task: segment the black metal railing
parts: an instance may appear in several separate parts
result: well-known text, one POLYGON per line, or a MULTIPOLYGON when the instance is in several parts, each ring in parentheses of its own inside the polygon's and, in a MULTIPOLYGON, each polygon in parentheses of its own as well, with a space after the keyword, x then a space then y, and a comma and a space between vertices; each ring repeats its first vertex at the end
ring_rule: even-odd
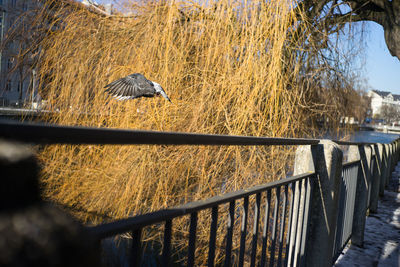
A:
POLYGON ((340 254, 350 239, 351 238, 354 208, 355 203, 356 191, 357 178, 361 170, 361 166, 360 160, 349 162, 343 164, 340 186, 339 201, 336 235, 334 247, 333 262, 335 262, 337 258, 340 254))
POLYGON ((294 197, 292 199, 292 204, 291 208, 294 216, 290 218, 287 239, 286 260, 284 266, 305 266, 305 249, 308 232, 309 222, 311 212, 310 208, 311 208, 312 195, 315 185, 314 179, 304 179, 296 183, 293 192, 294 197))
MULTIPOLYGON (((308 196, 301 200, 305 206, 309 208, 312 185, 316 173, 307 173, 247 189, 229 193, 202 201, 193 202, 180 206, 113 222, 88 228, 94 235, 100 238, 104 238, 127 232, 131 232, 135 241, 132 251, 140 251, 140 236, 144 227, 160 223, 164 224, 164 232, 162 258, 162 262, 166 267, 169 261, 171 244, 171 234, 173 230, 173 223, 174 219, 185 216, 190 216, 190 221, 187 257, 187 266, 193 266, 196 246, 197 217, 200 211, 208 210, 212 213, 209 222, 210 234, 208 246, 208 266, 214 266, 218 217, 227 216, 228 220, 225 249, 225 265, 230 267, 231 263, 233 227, 237 219, 241 221, 239 258, 237 264, 243 267, 246 248, 247 231, 249 219, 249 198, 253 196, 255 200, 252 214, 254 214, 252 232, 252 239, 250 251, 250 266, 254 266, 258 263, 263 266, 268 262, 272 267, 275 261, 280 265, 284 262, 290 262, 300 257, 299 251, 304 250, 306 235, 303 231, 307 228, 298 222, 307 225, 309 209, 306 209, 299 213, 296 209, 298 205, 294 197, 296 190, 301 195, 308 196), (225 204, 229 204, 228 214, 220 214, 220 207, 225 204), (261 254, 257 256, 258 239, 262 237, 262 245, 261 254), (286 229, 293 229, 290 235, 286 229), (265 200, 264 206, 261 202, 261 198, 265 200), (263 233, 258 233, 261 226, 263 233), (262 219, 263 225, 259 225, 262 219), (262 215, 261 206, 264 210, 262 215), (290 236, 295 237, 292 241, 290 236), (292 224, 292 220, 297 222, 292 224), (236 205, 240 202, 241 206, 236 205)), ((141 253, 133 253, 131 262, 136 263, 140 262, 141 253)))
POLYGON ((203 134, 151 131, 98 128, 63 126, 27 123, 18 123, 11 121, 2 121, 0 124, 0 136, 4 138, 9 138, 18 141, 39 144, 91 144, 104 145, 108 144, 121 145, 136 145, 140 144, 163 145, 234 145, 249 146, 272 145, 310 145, 319 143, 319 139, 285 138, 273 138, 242 136, 220 135, 203 134))
MULTIPOLYGON (((378 165, 377 164, 377 155, 374 149, 373 150, 371 145, 371 150, 372 150, 371 154, 371 158, 369 172, 370 178, 368 182, 368 191, 367 204, 367 208, 369 209, 371 205, 371 201, 372 185, 374 174, 375 173, 377 172, 378 165)), ((374 175, 376 176, 378 175, 374 175)))
MULTIPOLYGON (((132 238, 131 257, 131 266, 140 265, 143 228, 158 224, 164 225, 161 258, 161 262, 165 267, 169 264, 172 251, 171 238, 174 231, 174 220, 189 215, 189 233, 187 239, 187 252, 186 266, 195 266, 196 240, 199 212, 208 211, 211 215, 208 221, 209 234, 207 262, 209 267, 215 265, 218 219, 225 215, 227 220, 224 250, 224 265, 229 266, 233 264, 241 266, 248 262, 250 266, 262 265, 276 266, 304 266, 305 262, 307 238, 312 211, 311 206, 315 181, 318 175, 314 171, 242 190, 183 205, 87 228, 99 240, 125 233, 131 233, 132 238), (232 256, 233 235, 240 235, 240 244, 237 257, 232 256), (246 248, 248 235, 249 221, 252 225, 250 247, 246 248), (240 233, 234 233, 236 222, 240 222, 240 233), (249 214, 253 215, 250 221, 249 214), (228 205, 227 209, 221 208, 228 205), (253 203, 254 207, 248 206, 253 203)), ((235 145, 250 146, 301 145, 315 145, 319 143, 319 139, 276 138, 198 134, 148 131, 45 125, 0 121, 0 137, 35 144, 95 144, 99 145, 112 144, 126 145, 139 144, 170 145, 235 145)), ((361 160, 344 163, 339 196, 339 211, 333 257, 334 261, 351 238, 354 207, 355 203, 357 178, 361 171, 361 160)), ((379 167, 377 156, 375 152, 371 158, 371 176, 379 167)), ((373 145, 373 143, 366 143, 335 141, 338 145, 373 145)))

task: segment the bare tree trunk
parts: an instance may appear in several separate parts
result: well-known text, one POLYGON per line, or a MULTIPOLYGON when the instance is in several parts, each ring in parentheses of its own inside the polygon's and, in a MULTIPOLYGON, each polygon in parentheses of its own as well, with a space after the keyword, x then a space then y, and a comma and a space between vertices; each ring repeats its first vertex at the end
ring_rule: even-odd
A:
POLYGON ((384 29, 385 40, 391 55, 397 57, 400 61, 400 0, 348 0, 333 4, 331 0, 303 0, 300 6, 304 9, 311 20, 316 19, 318 20, 322 15, 328 24, 325 24, 333 30, 330 33, 339 31, 347 22, 366 21, 372 21, 381 25, 384 29), (352 10, 344 14, 342 10, 344 10, 349 8, 352 10), (341 9, 340 6, 348 6, 344 9, 341 9), (333 25, 338 27, 330 27, 333 25))
MULTIPOLYGON (((384 26, 384 34, 386 43, 389 50, 392 56, 397 57, 400 61, 400 25, 395 25, 391 24, 393 25, 384 26)), ((399 19, 400 21, 400 17, 399 15, 399 19)))

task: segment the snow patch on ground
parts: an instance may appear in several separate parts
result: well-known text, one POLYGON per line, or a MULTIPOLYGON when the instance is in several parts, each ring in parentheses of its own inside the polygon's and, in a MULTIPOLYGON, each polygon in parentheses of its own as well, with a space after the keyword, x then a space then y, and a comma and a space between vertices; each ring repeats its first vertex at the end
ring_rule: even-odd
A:
POLYGON ((379 201, 378 208, 378 213, 369 215, 366 220, 364 240, 364 244, 363 248, 355 246, 347 245, 343 252, 336 261, 335 266, 341 267, 354 266, 361 266, 365 267, 372 266, 389 267, 393 266, 400 267, 400 259, 399 255, 400 249, 400 195, 399 191, 400 177, 400 163, 396 168, 392 175, 392 180, 387 190, 385 190, 384 195, 379 201))

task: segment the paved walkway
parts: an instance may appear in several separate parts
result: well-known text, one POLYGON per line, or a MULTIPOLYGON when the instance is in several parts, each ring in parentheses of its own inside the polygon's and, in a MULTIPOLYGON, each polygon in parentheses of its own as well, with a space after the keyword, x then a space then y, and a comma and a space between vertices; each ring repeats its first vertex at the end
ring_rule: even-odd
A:
POLYGON ((349 246, 344 249, 343 253, 338 259, 335 265, 340 267, 357 266, 361 266, 365 267, 372 266, 378 266, 382 267, 387 266, 393 266, 400 267, 400 194, 400 164, 398 164, 392 175, 392 179, 383 197, 379 201, 377 214, 372 214, 367 217, 364 241, 364 247, 360 248, 355 246, 349 246))

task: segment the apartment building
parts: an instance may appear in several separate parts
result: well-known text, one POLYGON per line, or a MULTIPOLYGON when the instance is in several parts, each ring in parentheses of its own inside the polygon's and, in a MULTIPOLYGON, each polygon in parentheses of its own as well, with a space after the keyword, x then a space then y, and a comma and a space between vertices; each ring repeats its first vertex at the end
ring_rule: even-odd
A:
POLYGON ((17 64, 17 55, 28 45, 23 38, 15 38, 4 44, 4 40, 15 27, 20 20, 23 19, 25 13, 37 5, 37 1, 33 0, 0 0, 0 38, 4 48, 0 52, 0 106, 21 106, 25 101, 32 100, 32 71, 28 61, 21 64, 17 64))
POLYGON ((400 95, 394 94, 390 92, 386 91, 385 91, 372 90, 368 92, 368 96, 371 100, 371 104, 372 116, 378 115, 382 112, 381 111, 382 106, 387 105, 392 106, 397 108, 395 109, 400 109, 400 95))
MULTIPOLYGON (((4 44, 4 40, 8 40, 0 52, 0 106, 5 106, 18 107, 22 106, 36 108, 40 106, 40 96, 37 92, 37 84, 35 76, 35 71, 32 67, 33 59, 29 63, 29 57, 24 57, 24 62, 18 61, 18 54, 29 46, 29 38, 24 38, 31 33, 22 31, 18 27, 17 38, 7 38, 19 22, 34 14, 28 12, 37 8, 40 3, 38 0, 0 0, 0 43, 4 44)), ((112 5, 100 5, 92 0, 85 0, 81 1, 73 0, 62 0, 66 3, 80 3, 82 8, 86 8, 92 12, 103 15, 112 15, 112 5)))

